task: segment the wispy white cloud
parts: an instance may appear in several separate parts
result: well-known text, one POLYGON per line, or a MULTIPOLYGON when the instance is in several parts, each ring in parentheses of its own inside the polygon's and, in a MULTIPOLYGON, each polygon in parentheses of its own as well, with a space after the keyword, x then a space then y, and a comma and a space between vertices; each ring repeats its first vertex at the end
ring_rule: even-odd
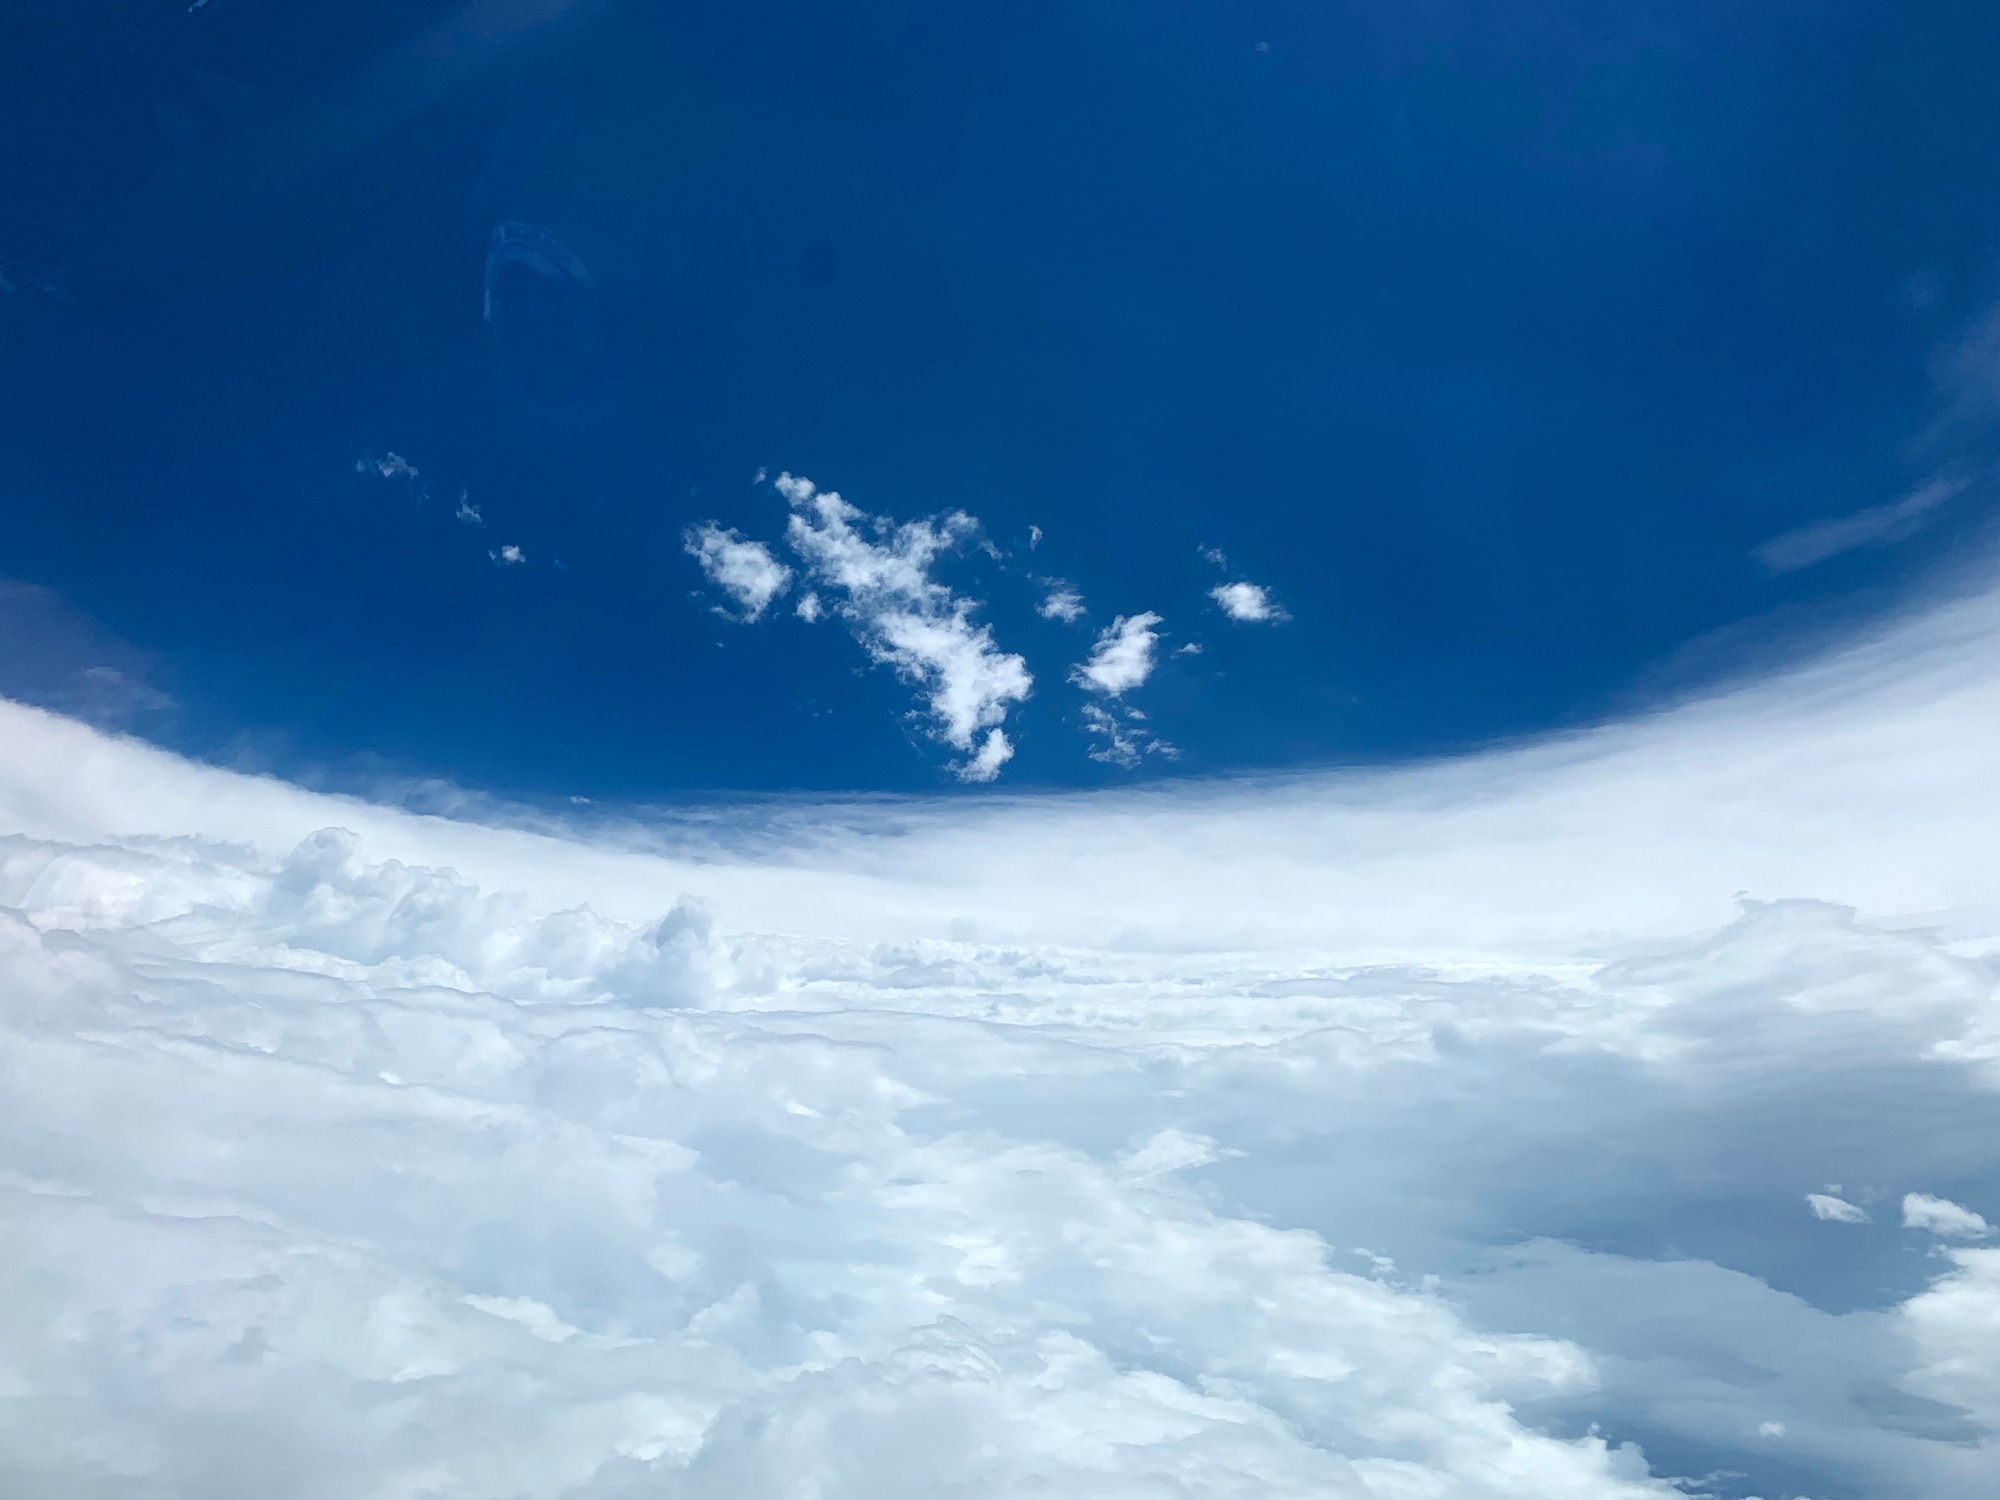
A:
POLYGON ((1815 1218, 1822 1221, 1855 1224, 1869 1222, 1869 1215, 1862 1208, 1835 1195, 1823 1193, 1807 1193, 1806 1200, 1815 1218))
POLYGON ((1754 557, 1773 573, 1794 572, 1860 546, 1897 541, 1917 530, 1929 515, 1967 488, 1965 479, 1941 478, 1925 484, 1898 500, 1867 508, 1843 517, 1815 523, 1773 537, 1752 550, 1754 557))
POLYGON ((459 496, 455 513, 455 519, 464 524, 484 526, 484 519, 479 507, 470 502, 468 493, 462 489, 459 496))
POLYGON ((1114 702, 1108 705, 1085 703, 1081 711, 1086 730, 1098 742, 1087 752, 1092 759, 1129 769, 1138 765, 1145 755, 1154 754, 1170 760, 1179 758, 1179 748, 1153 734, 1144 712, 1114 702))
POLYGON ((1984 1238, 1992 1232, 1991 1227, 1981 1215, 1952 1201, 1924 1193, 1913 1192, 1906 1195, 1902 1202, 1902 1220, 1904 1227, 1922 1230, 1943 1238, 1984 1238))
POLYGON ((1290 618, 1286 612, 1272 601, 1267 589, 1255 583, 1236 581, 1217 586, 1210 590, 1210 596, 1232 620, 1249 623, 1278 623, 1290 618))
POLYGON ((770 604, 790 586, 792 570, 780 563, 764 543, 744 538, 735 529, 725 529, 712 521, 688 528, 684 535, 684 550, 698 561, 706 577, 730 596, 740 611, 738 618, 747 623, 759 620, 770 604))
POLYGON ((1145 756, 1152 753, 1170 759, 1179 757, 1177 748, 1154 734, 1144 712, 1119 701, 1123 695, 1143 685, 1156 666, 1161 616, 1150 611, 1131 616, 1120 616, 1100 634, 1088 659, 1071 670, 1071 681, 1109 702, 1084 704, 1081 712, 1085 729, 1097 742, 1088 753, 1092 759, 1130 769, 1145 756))
POLYGON ((391 451, 380 454, 371 454, 357 460, 354 467, 357 473, 365 475, 371 474, 384 479, 416 480, 421 476, 418 468, 400 454, 391 451))
POLYGON ((1115 698, 1144 684, 1153 671, 1161 616, 1149 611, 1130 616, 1119 616, 1099 636, 1088 659, 1071 670, 1071 680, 1091 692, 1115 698))
POLYGON ((833 607, 872 658, 923 690, 934 734, 966 757, 952 767, 966 781, 991 781, 1014 752, 1003 725, 1008 708, 1028 697, 1033 682, 1022 656, 1000 650, 989 626, 972 621, 978 602, 958 595, 930 575, 935 559, 977 537, 977 523, 962 511, 899 525, 861 511, 835 492, 818 490, 809 480, 786 473, 774 485, 793 507, 785 535, 815 583, 839 599, 833 607))
POLYGON ((1083 617, 1086 612, 1082 594, 1061 578, 1042 580, 1048 592, 1037 607, 1037 612, 1041 617, 1066 623, 1074 623, 1083 617))
POLYGON ((524 550, 516 544, 505 544, 496 550, 489 551, 489 558, 497 565, 504 566, 524 564, 527 560, 524 550))

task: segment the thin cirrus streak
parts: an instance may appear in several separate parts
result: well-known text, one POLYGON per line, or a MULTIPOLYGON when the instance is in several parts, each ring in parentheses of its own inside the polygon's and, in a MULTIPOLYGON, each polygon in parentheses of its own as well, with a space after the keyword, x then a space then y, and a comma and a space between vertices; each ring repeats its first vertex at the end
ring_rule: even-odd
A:
POLYGON ((1665 1496, 1692 1473, 1713 1493, 1985 1496, 2000 1470, 2000 1274, 1990 1117, 2000 1060, 1992 965, 2000 914, 1989 850, 2000 799, 1985 759, 2000 713, 1994 595, 1957 602, 1793 673, 1592 733, 1415 770, 1069 796, 815 806, 577 826, 421 817, 214 769, 32 709, 0 706, 0 966, 9 996, 0 1064, 0 1274, 9 1360, 0 1471, 23 1494, 91 1483, 172 1493, 565 1495, 930 1493, 1665 1496))

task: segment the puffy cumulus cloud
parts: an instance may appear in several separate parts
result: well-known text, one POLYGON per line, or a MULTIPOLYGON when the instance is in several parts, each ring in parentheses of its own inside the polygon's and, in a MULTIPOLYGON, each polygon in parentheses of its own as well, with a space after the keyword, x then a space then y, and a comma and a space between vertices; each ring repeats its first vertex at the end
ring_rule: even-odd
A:
POLYGON ((1094 693, 1116 698, 1144 684, 1154 669, 1161 616, 1151 611, 1129 616, 1120 616, 1099 636, 1088 659, 1072 670, 1072 681, 1094 693))
POLYGON ((887 808, 878 823, 850 806, 595 834, 426 819, 194 765, 35 711, 1 704, 0 1035, 0 1489, 26 1494, 606 1496, 938 1495, 1666 1497, 1696 1474, 1703 1493, 1985 1500, 2000 1469, 2000 1250, 1919 1242, 1887 1223, 1830 1231, 1798 1203, 1802 1182, 1847 1205, 1948 1185, 1962 1214, 1989 1217, 2000 1050, 1988 752, 2000 686, 1985 603, 1773 683, 1590 738, 1392 777, 887 808))
POLYGON ((527 557, 525 551, 516 544, 504 544, 496 550, 489 550, 489 558, 498 566, 509 566, 525 564, 527 557))
MULTIPOLYGON (((578 911, 537 914, 442 871, 368 860, 354 835, 329 829, 272 864, 194 840, 116 849, 11 839, 0 867, 0 959, 13 1001, 5 1017, 4 1192, 17 1230, 0 1250, 11 1366, 1 1469, 24 1494, 93 1485, 177 1495, 248 1486, 261 1495, 617 1495, 664 1482, 691 1496, 1046 1492, 1666 1496, 1635 1451, 1535 1431, 1509 1409, 1520 1393, 1587 1389, 1592 1363, 1564 1340, 1479 1331, 1437 1293, 1337 1265, 1319 1236, 1226 1212, 1183 1179, 1229 1149, 1171 1126, 1107 1148, 1035 1123, 1033 1069, 1088 1061, 1039 1024, 997 1048, 941 973, 931 1020, 900 972, 915 955, 796 948, 777 966, 682 909, 644 930, 578 911)), ((1023 972, 1019 958, 937 952, 990 973, 1023 972)))
POLYGON ((1278 623, 1289 618, 1288 614, 1272 600, 1266 587, 1249 582, 1237 581, 1220 585, 1210 590, 1210 596, 1232 620, 1248 623, 1278 623))
POLYGON ((764 543, 746 539, 734 529, 725 529, 712 521, 687 529, 683 544, 688 554, 696 558, 709 581, 726 592, 737 606, 744 623, 757 621, 775 599, 790 586, 792 571, 776 559, 764 543))
POLYGON ((2000 1347, 2000 1249, 1953 1249, 1946 1254, 1955 1269, 1899 1308, 1899 1330, 1915 1344, 1918 1364, 1902 1381, 1903 1388, 1944 1408, 1969 1413, 1988 1434, 2000 1430, 2000 1361, 1994 1354, 2000 1347))
POLYGON ((1902 1201, 1902 1222, 1904 1227, 1922 1230, 1939 1237, 1950 1238, 1983 1238, 1991 1233, 1991 1227, 1981 1215, 1952 1201, 1921 1192, 1913 1192, 1905 1195, 1902 1201))
POLYGON ((862 512, 835 492, 818 490, 809 480, 784 473, 773 484, 793 507, 786 539, 816 582, 838 598, 833 606, 872 658, 923 690, 936 737, 965 755, 952 769, 966 781, 992 781, 1014 750, 1002 726, 1009 706, 1027 698, 1033 683, 1022 656, 1000 650, 989 626, 972 622, 977 602, 960 596, 930 575, 934 560, 977 535, 977 523, 963 512, 897 525, 862 512))

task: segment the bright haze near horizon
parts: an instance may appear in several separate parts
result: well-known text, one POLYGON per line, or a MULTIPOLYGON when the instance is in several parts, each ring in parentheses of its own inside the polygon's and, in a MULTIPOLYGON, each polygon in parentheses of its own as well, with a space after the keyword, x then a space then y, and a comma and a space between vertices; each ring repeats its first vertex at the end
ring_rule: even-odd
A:
POLYGON ((920 2, 121 0, 0 21, 0 1491, 68 1500, 967 1496, 1983 1500, 2000 1490, 2000 506, 2000 15, 1989 6, 920 2))

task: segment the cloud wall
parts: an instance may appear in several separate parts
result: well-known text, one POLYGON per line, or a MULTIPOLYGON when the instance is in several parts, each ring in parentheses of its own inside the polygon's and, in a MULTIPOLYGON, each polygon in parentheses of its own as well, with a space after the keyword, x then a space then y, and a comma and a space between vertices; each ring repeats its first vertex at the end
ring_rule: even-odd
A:
POLYGON ((2000 1472, 1995 1254, 2000 1015, 1995 1003, 1994 603, 1969 599, 1788 677, 1600 732, 1411 771, 1080 797, 731 809, 576 829, 418 816, 214 770, 17 705, 0 717, 0 1478, 9 1492, 55 1496, 1648 1496, 1987 1496, 2000 1472))

